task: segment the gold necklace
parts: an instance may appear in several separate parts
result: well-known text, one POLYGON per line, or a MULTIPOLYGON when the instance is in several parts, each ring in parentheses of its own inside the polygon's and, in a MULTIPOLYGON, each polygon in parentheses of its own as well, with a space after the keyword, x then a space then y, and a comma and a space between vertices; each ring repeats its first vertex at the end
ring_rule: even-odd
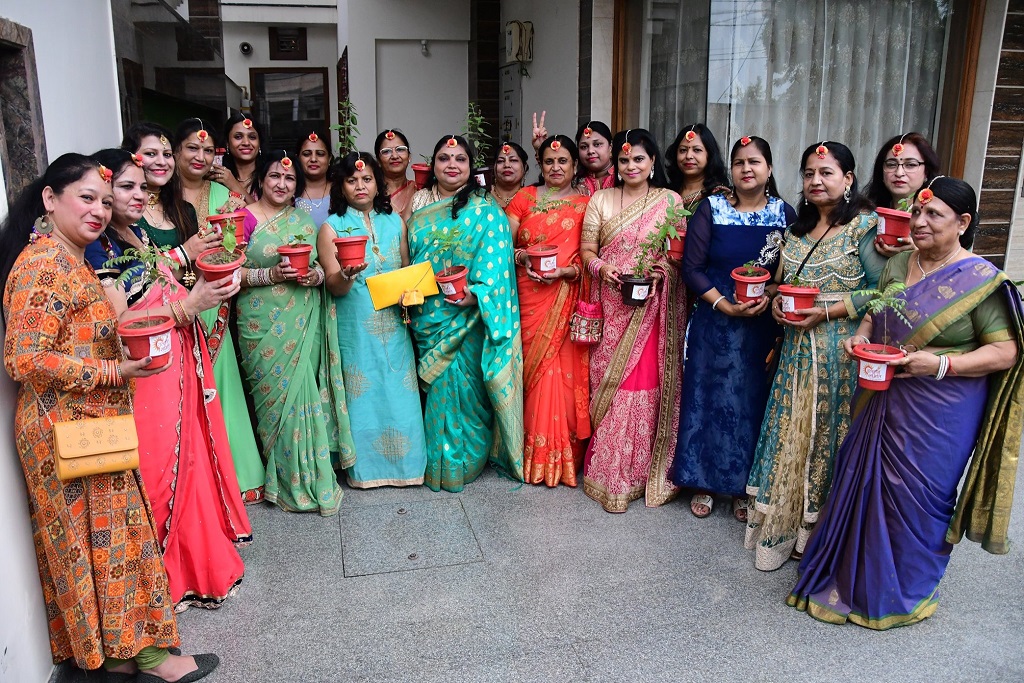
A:
POLYGON ((962 247, 958 245, 956 249, 937 267, 926 272, 921 263, 921 259, 920 252, 917 253, 917 258, 916 260, 918 268, 921 273, 923 279, 933 274, 947 265, 960 251, 962 247))
POLYGON ((497 191, 496 186, 492 186, 491 193, 498 199, 499 203, 503 208, 508 206, 513 198, 515 197, 515 192, 511 195, 506 197, 497 191))
POLYGON ((148 191, 147 206, 152 209, 156 207, 159 202, 160 194, 160 190, 154 191, 148 191))

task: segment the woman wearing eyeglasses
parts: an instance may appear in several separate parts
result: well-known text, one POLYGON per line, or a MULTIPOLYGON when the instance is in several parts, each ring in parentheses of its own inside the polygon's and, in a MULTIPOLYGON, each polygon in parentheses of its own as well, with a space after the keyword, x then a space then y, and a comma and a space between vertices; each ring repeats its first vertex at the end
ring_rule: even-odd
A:
MULTIPOLYGON (((899 203, 904 200, 911 202, 918 191, 939 173, 939 157, 924 136, 915 131, 893 137, 884 143, 876 157, 870 183, 865 191, 865 195, 875 206, 885 209, 900 209, 899 203)), ((908 238, 896 238, 904 243, 899 246, 890 246, 883 243, 880 238, 876 238, 875 249, 883 256, 890 257, 902 251, 914 249, 912 241, 908 238)))
POLYGON ((378 134, 374 143, 374 151, 384 173, 385 190, 389 197, 392 208, 407 224, 412 212, 412 197, 416 190, 415 182, 406 176, 410 162, 411 150, 407 137, 400 131, 395 129, 387 129, 378 134))

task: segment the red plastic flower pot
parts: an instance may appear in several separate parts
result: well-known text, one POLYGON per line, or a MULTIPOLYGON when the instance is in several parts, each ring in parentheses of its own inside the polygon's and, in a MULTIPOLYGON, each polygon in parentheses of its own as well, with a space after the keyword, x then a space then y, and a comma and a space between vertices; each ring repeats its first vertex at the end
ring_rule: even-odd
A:
POLYGON ((435 275, 435 280, 448 301, 454 302, 458 302, 465 298, 465 290, 468 274, 468 270, 466 266, 458 265, 443 270, 435 275))
POLYGON ((559 249, 558 245, 538 244, 527 248, 526 252, 530 260, 532 269, 539 274, 546 274, 554 272, 558 267, 557 262, 557 258, 559 254, 559 249))
POLYGON ((650 277, 637 276, 633 274, 625 274, 618 277, 621 283, 620 290, 624 305, 631 306, 643 306, 651 294, 654 280, 650 277))
POLYGON ((285 245, 279 246, 277 250, 283 263, 288 263, 302 276, 306 275, 309 270, 309 263, 312 249, 312 245, 306 244, 299 244, 297 245, 285 245))
POLYGON ((415 163, 411 164, 414 175, 414 179, 417 189, 423 189, 426 185, 427 180, 430 172, 430 166, 426 163, 415 163))
POLYGON ((758 271, 758 275, 748 275, 746 266, 736 267, 731 272, 731 276, 735 283, 735 299, 737 304, 757 300, 764 295, 766 283, 771 279, 771 274, 766 269, 758 267, 754 270, 758 271))
POLYGON ((208 282, 214 282, 233 275, 242 265, 246 258, 244 254, 237 251, 233 252, 227 252, 223 248, 217 247, 203 252, 196 258, 195 265, 208 282))
POLYGON ((810 287, 790 285, 780 285, 778 291, 782 299, 782 310, 785 318, 791 321, 798 322, 803 320, 806 316, 802 314, 798 314, 793 311, 814 307, 815 297, 820 293, 820 289, 816 287, 810 287))
POLYGON ((171 359, 172 342, 171 337, 171 331, 174 326, 174 322, 169 316, 160 315, 135 319, 119 324, 118 332, 128 349, 128 357, 133 360, 139 360, 148 357, 152 357, 152 362, 146 369, 158 369, 167 366, 171 359))
POLYGON ((681 259, 683 256, 685 240, 684 237, 675 238, 668 236, 666 238, 666 253, 670 258, 677 259, 681 259))
POLYGON ((879 224, 877 232, 883 243, 890 246, 899 246, 898 238, 907 239, 910 234, 910 228, 909 224, 911 216, 908 212, 883 208, 877 208, 876 211, 883 219, 879 224))
POLYGON ((223 235, 225 230, 229 229, 229 224, 233 224, 235 237, 238 244, 242 244, 244 240, 244 228, 243 224, 246 214, 243 210, 230 213, 218 214, 208 216, 208 221, 211 227, 217 230, 219 235, 223 235))
POLYGON ((853 346, 853 355, 858 361, 858 383, 860 387, 877 391, 888 390, 896 368, 888 363, 901 358, 905 355, 900 348, 882 344, 861 344, 853 346))
POLYGON ((333 242, 336 248, 341 265, 345 267, 358 266, 366 262, 366 245, 368 241, 368 236, 349 236, 334 239, 333 242))

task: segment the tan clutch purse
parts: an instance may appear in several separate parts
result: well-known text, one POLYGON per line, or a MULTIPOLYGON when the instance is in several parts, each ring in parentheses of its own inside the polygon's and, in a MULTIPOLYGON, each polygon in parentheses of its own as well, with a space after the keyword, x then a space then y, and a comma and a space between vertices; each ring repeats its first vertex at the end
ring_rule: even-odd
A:
POLYGON ((131 414, 53 423, 55 464, 57 476, 64 481, 96 474, 124 471, 139 468, 138 438, 134 418, 131 414))

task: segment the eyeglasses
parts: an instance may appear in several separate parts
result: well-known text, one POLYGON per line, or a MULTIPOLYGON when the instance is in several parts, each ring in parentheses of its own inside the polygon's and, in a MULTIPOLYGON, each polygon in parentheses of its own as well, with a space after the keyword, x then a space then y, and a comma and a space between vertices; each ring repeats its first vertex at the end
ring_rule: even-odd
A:
POLYGON ((408 154, 409 150, 409 146, 397 146, 393 148, 384 148, 380 149, 379 154, 380 156, 385 158, 390 157, 393 153, 403 155, 408 154))
POLYGON ((883 165, 885 170, 890 171, 896 171, 901 165, 908 173, 916 170, 924 165, 922 161, 911 159, 904 160, 890 159, 886 159, 883 165))

